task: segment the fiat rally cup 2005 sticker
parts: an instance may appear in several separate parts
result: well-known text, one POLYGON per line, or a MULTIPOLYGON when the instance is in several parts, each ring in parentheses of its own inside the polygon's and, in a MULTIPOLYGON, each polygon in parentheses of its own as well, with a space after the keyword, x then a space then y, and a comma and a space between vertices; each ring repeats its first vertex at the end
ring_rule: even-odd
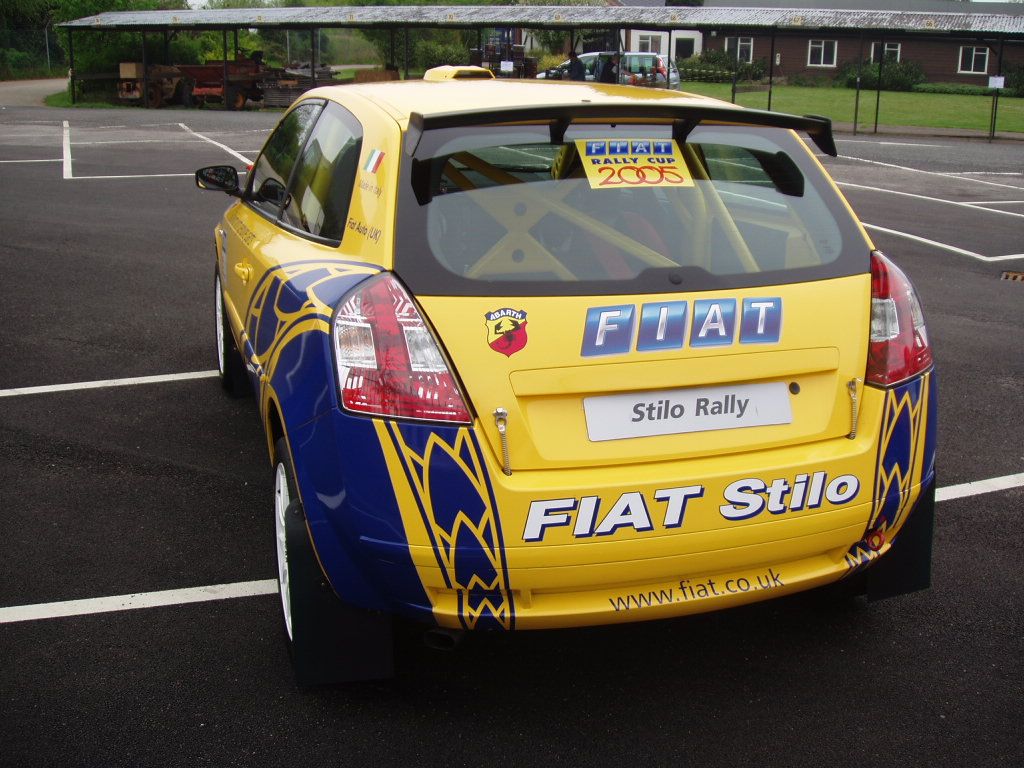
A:
POLYGON ((590 139, 575 141, 590 186, 595 189, 604 189, 637 186, 693 186, 693 181, 676 142, 670 139, 590 139))

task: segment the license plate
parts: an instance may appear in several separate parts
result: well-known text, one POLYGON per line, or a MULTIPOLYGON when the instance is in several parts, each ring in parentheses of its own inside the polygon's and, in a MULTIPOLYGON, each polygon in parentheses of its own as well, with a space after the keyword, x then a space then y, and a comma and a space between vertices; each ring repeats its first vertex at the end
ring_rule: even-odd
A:
POLYGON ((793 422, 787 383, 779 382, 652 391, 585 398, 583 402, 589 438, 593 442, 652 436, 786 424, 793 422))

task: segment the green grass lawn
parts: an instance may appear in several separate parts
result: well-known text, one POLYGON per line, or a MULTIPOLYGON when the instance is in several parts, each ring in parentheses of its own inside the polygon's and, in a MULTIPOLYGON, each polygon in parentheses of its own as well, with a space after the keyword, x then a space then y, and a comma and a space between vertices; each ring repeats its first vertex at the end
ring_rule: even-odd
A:
MULTIPOLYGON (((879 126, 910 126, 932 128, 970 129, 988 132, 992 102, 991 96, 978 96, 882 91, 879 110, 879 126)), ((799 114, 815 114, 827 116, 836 122, 853 124, 856 92, 845 88, 775 86, 772 95, 772 110, 799 114)), ((1005 96, 999 98, 997 131, 1024 132, 1024 99, 1005 96)), ((732 86, 727 83, 683 82, 682 90, 729 100, 732 86)), ((857 121, 859 129, 873 129, 875 117, 876 91, 862 91, 857 121)), ((738 93, 737 103, 747 107, 766 108, 768 93, 738 93)))

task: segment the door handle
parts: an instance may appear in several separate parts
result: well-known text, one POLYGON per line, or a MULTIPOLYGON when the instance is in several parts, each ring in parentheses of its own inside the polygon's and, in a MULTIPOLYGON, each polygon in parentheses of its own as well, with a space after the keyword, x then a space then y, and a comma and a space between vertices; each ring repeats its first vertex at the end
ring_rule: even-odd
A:
POLYGON ((243 283, 246 284, 251 279, 253 272, 253 267, 245 262, 241 262, 234 265, 234 270, 243 283))

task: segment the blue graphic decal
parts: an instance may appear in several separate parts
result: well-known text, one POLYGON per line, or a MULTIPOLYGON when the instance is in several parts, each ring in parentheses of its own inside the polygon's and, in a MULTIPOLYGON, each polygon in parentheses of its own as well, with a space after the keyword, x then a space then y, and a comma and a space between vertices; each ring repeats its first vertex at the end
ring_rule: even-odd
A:
POLYGON ((885 543, 893 539, 911 511, 911 505, 916 500, 913 487, 918 451, 924 441, 922 482, 927 482, 934 467, 935 390, 931 385, 932 374, 927 374, 900 386, 886 391, 874 492, 874 506, 863 540, 852 546, 845 558, 850 569, 858 569, 879 556, 885 543))
POLYGON ((695 348, 717 346, 723 346, 732 344, 735 337, 735 329, 736 301, 732 299, 702 299, 694 302, 694 312, 690 335, 690 345, 695 348))
POLYGON ((637 344, 637 351, 656 351, 683 348, 685 340, 685 331, 687 315, 687 302, 683 301, 666 302, 646 304, 642 305, 637 344))
POLYGON ((612 140, 608 142, 608 155, 628 155, 630 150, 630 145, 629 141, 623 140, 612 140))
POLYGON ((590 308, 587 315, 582 348, 582 356, 622 354, 630 351, 632 345, 635 313, 635 305, 619 305, 613 306, 590 308))
POLYGON ((647 140, 631 141, 631 154, 638 154, 647 155, 651 154, 651 142, 647 140))
POLYGON ((602 156, 607 154, 607 142, 603 141, 588 141, 586 144, 586 152, 587 156, 602 156))
POLYGON ((776 343, 780 341, 782 320, 782 299, 777 297, 743 299, 743 304, 740 335, 741 344, 762 343, 776 343))
POLYGON ((469 429, 391 423, 387 426, 396 450, 401 458, 446 585, 455 592, 459 619, 465 629, 512 629, 514 625, 514 605, 505 558, 502 534, 494 497, 479 448, 469 429))

